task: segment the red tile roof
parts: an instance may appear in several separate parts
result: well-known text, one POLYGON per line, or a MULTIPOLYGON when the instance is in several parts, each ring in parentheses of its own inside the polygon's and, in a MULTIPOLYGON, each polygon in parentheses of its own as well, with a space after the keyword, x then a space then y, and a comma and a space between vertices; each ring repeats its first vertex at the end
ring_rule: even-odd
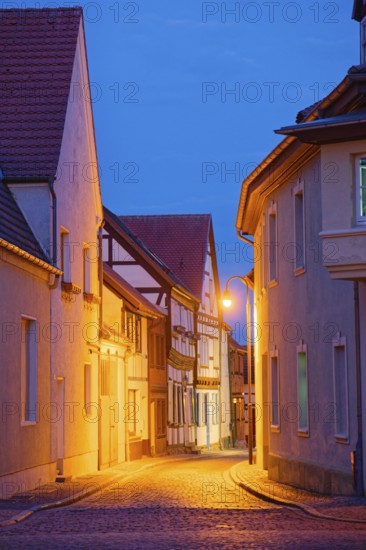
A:
POLYGON ((159 257, 197 298, 202 299, 202 289, 211 222, 210 214, 198 215, 192 214, 190 215, 157 215, 135 216, 123 216, 119 217, 141 241, 159 257))
POLYGON ((55 176, 60 151, 78 36, 82 14, 82 8, 59 8, 57 9, 0 9, 0 166, 5 177, 32 176, 55 176))

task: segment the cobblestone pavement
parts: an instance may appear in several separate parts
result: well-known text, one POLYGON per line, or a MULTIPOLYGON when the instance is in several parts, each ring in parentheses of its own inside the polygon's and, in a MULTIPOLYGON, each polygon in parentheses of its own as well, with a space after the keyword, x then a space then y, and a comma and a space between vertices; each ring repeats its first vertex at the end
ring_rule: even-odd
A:
POLYGON ((166 463, 136 474, 124 480, 119 480, 94 495, 67 507, 38 512, 19 524, 2 528, 0 534, 0 550, 67 549, 155 549, 162 550, 207 548, 212 549, 284 549, 364 549, 366 545, 366 525, 322 520, 309 517, 302 512, 262 501, 228 482, 226 471, 244 458, 235 452, 188 460, 166 463))

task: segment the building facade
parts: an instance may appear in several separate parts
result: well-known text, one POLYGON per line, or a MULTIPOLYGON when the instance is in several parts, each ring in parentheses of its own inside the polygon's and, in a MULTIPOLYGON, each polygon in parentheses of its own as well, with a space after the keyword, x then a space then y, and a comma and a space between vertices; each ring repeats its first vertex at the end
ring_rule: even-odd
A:
MULTIPOLYGON (((98 418, 91 421, 86 409, 85 386, 91 387, 89 395, 93 402, 98 403, 98 386, 101 284, 98 256, 98 235, 103 215, 100 193, 91 105, 81 92, 89 83, 82 10, 78 8, 36 10, 1 9, 1 44, 3 59, 0 77, 5 87, 16 90, 26 83, 28 102, 22 94, 6 93, 0 105, 1 129, 0 160, 3 184, 10 193, 32 237, 22 234, 19 248, 27 254, 31 240, 37 243, 37 258, 43 257, 43 263, 33 264, 32 275, 24 285, 14 283, 17 277, 8 279, 6 286, 13 289, 15 300, 7 305, 8 315, 21 313, 22 340, 19 344, 17 363, 23 371, 33 377, 28 397, 17 377, 20 371, 13 371, 10 386, 17 387, 17 403, 25 402, 32 406, 38 403, 46 408, 44 413, 29 411, 27 419, 22 412, 19 423, 20 429, 11 428, 19 439, 8 448, 19 477, 31 484, 35 477, 42 482, 54 479, 57 473, 61 476, 78 475, 98 468, 98 418), (39 269, 47 264, 53 278, 42 281, 39 269), (21 448, 27 448, 31 458, 18 461, 15 457, 21 448), (14 39, 18 54, 16 66, 14 62, 14 39), (38 341, 34 341, 34 330, 39 334, 38 341), (34 47, 29 49, 30 38, 34 47)), ((11 354, 5 356, 5 365, 14 359, 11 354)), ((9 278, 12 274, 5 269, 2 276, 9 278)), ((1 472, 9 474, 9 465, 1 472)))
MULTIPOLYGON (((196 306, 185 311, 180 307, 180 314, 173 296, 172 307, 173 348, 189 355, 189 371, 193 371, 193 379, 190 373, 186 372, 183 379, 183 389, 186 384, 185 399, 188 417, 189 431, 184 437, 194 442, 197 448, 218 448, 229 443, 229 435, 230 413, 226 415, 226 406, 230 411, 230 403, 228 387, 228 372, 226 332, 223 324, 220 300, 220 291, 212 220, 210 215, 191 215, 122 216, 121 219, 144 244, 157 255, 190 293, 195 297, 196 306)), ((173 352, 168 356, 169 404, 174 401, 175 387, 174 380, 180 381, 182 363, 176 363, 178 356, 173 352)), ((170 412, 173 422, 179 421, 179 406, 176 412, 176 419, 174 406, 170 412)), ((170 444, 176 444, 178 440, 172 439, 170 444)), ((180 442, 183 435, 178 435, 180 442)), ((171 433, 175 434, 174 428, 171 433)))
POLYGON ((159 433, 161 441, 155 444, 154 453, 162 453, 166 441, 169 453, 190 451, 195 444, 195 412, 193 386, 197 339, 194 326, 195 312, 198 308, 198 301, 195 297, 155 253, 140 239, 136 237, 120 217, 105 209, 105 222, 103 240, 103 260, 133 287, 147 300, 156 307, 161 309, 166 314, 165 339, 161 338, 162 327, 158 328, 159 338, 154 328, 154 338, 159 348, 159 357, 152 353, 148 361, 152 368, 149 369, 150 383, 150 410, 154 408, 153 416, 159 424, 154 427, 159 433), (162 376, 166 373, 165 392, 162 387, 162 376), (164 418, 167 428, 162 428, 161 423, 164 418), (164 346, 164 359, 162 355, 162 346, 164 346))
POLYGON ((238 232, 254 235, 255 243, 262 250, 261 259, 255 264, 255 312, 262 333, 255 350, 256 396, 261 414, 257 427, 257 461, 268 470, 269 478, 322 492, 348 494, 363 491, 362 461, 365 439, 361 419, 365 414, 365 364, 363 351, 364 315, 364 276, 365 258, 363 252, 364 180, 363 163, 366 147, 364 138, 366 103, 362 87, 365 80, 365 65, 351 67, 343 81, 323 100, 299 113, 296 124, 278 130, 285 138, 243 183, 237 219, 238 232))

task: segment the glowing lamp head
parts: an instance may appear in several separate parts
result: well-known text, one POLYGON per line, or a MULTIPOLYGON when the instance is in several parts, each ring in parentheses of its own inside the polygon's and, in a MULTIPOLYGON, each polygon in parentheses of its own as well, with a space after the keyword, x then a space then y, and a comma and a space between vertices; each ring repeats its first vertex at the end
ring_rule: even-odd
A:
POLYGON ((230 293, 227 287, 223 293, 222 303, 225 308, 230 308, 232 305, 232 298, 230 293))

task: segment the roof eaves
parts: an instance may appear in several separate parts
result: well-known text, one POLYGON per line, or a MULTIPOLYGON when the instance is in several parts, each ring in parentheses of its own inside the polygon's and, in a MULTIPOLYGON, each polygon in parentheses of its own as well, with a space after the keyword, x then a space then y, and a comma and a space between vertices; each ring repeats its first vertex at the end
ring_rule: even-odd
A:
POLYGON ((33 264, 38 266, 53 274, 58 275, 62 275, 62 270, 31 254, 23 250, 19 247, 7 241, 0 237, 0 246, 20 257, 28 261, 33 264))

